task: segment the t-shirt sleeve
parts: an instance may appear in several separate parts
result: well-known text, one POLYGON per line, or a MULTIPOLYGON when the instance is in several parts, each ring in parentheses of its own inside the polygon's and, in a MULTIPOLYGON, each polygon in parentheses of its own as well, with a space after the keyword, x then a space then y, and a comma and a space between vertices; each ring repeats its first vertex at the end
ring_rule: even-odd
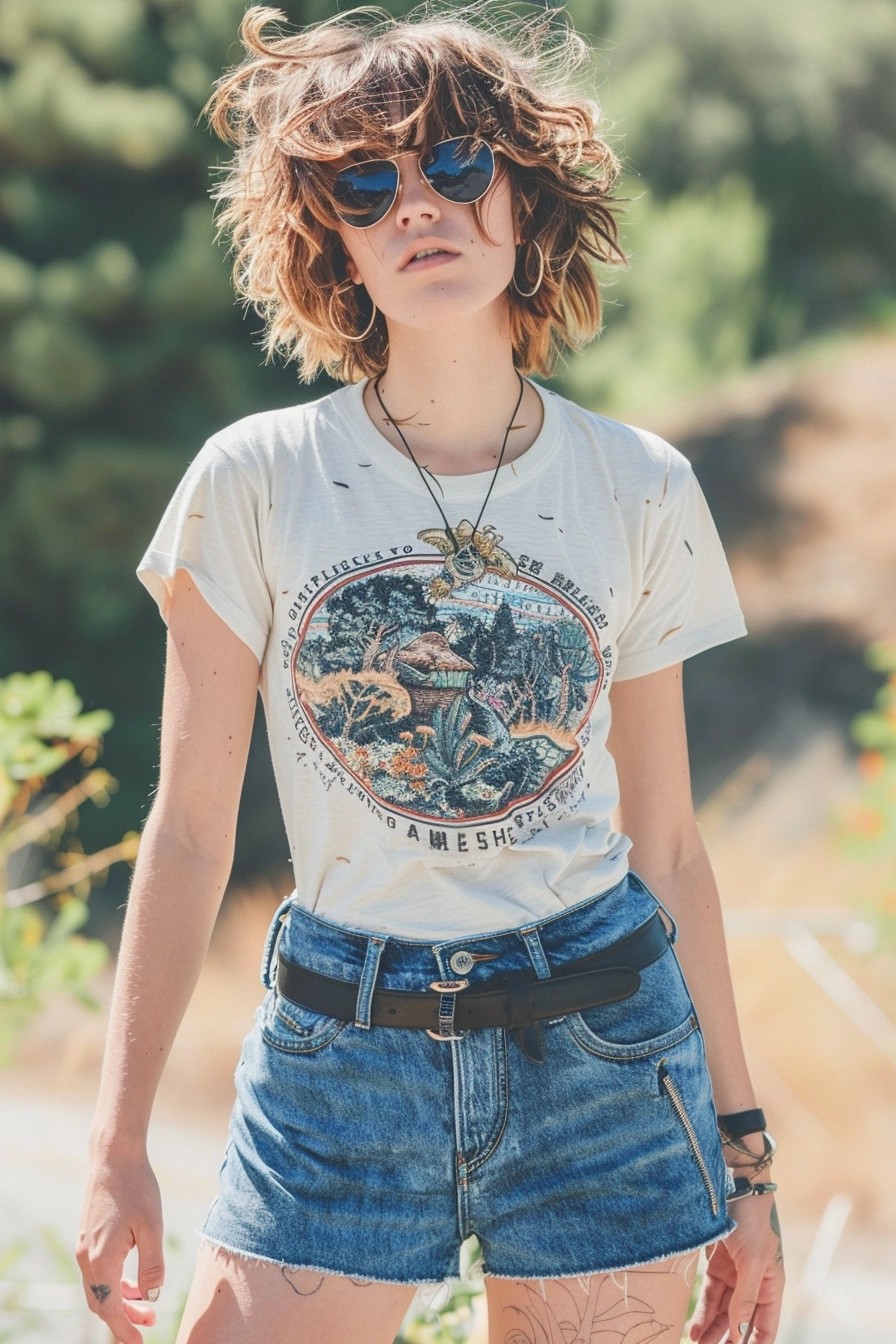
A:
POLYGON ((664 446, 669 455, 666 476, 653 507, 652 526, 646 527, 641 572, 633 574, 635 598, 632 611, 619 635, 615 679, 624 680, 655 672, 714 646, 747 634, 746 626, 722 544, 704 496, 688 459, 668 445, 664 446))
POLYGON ((272 622, 272 600, 263 565, 259 520, 259 487, 251 465, 235 460, 211 438, 194 458, 180 482, 137 569, 137 575, 157 603, 166 622, 172 584, 178 568, 188 571, 208 604, 262 663, 272 622))

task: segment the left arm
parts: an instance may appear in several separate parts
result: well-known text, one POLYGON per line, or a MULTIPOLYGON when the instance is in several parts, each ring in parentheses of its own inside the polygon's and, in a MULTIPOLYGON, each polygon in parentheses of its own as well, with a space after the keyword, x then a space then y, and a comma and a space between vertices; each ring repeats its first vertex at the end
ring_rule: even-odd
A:
MULTIPOLYGON (((725 1114, 757 1106, 740 1035, 724 935, 719 893, 693 807, 683 699, 681 662, 651 674, 615 683, 610 692, 612 722, 607 746, 616 763, 621 799, 612 825, 631 839, 630 866, 671 910, 680 928, 676 951, 701 1024, 717 1113, 725 1114)), ((740 1342, 747 1333, 738 1328, 753 1318, 749 1344, 769 1344, 777 1328, 783 1279, 779 1228, 772 1195, 766 1194, 737 1201, 737 1230, 714 1248, 691 1333, 692 1339, 708 1342, 727 1321, 730 1339, 740 1342)), ((745 1140, 758 1155, 763 1149, 760 1135, 745 1140)))

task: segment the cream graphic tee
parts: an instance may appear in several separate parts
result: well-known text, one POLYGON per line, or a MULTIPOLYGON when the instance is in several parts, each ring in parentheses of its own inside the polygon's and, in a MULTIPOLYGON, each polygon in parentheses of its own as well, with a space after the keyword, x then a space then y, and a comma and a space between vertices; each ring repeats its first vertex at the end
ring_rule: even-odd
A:
POLYGON ((432 941, 504 929, 554 913, 616 885, 626 872, 630 840, 609 825, 619 795, 614 761, 606 749, 611 681, 642 676, 747 633, 728 566, 709 510, 687 458, 658 436, 587 411, 540 386, 544 423, 531 449, 501 469, 479 527, 473 528, 492 473, 430 478, 462 549, 456 553, 416 467, 377 432, 362 404, 363 383, 355 383, 311 403, 255 414, 226 427, 206 442, 179 484, 137 572, 162 609, 177 568, 189 571, 206 601, 257 657, 271 752, 300 904, 337 925, 432 941))

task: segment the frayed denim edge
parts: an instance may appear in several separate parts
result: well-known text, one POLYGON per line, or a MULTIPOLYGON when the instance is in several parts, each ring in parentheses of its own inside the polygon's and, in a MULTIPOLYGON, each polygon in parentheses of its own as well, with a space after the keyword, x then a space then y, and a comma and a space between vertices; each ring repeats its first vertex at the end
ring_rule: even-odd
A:
POLYGON ((737 1226, 729 1217, 727 1227, 717 1234, 685 1247, 669 1250, 648 1259, 595 1268, 584 1268, 549 1274, 502 1274, 490 1271, 481 1261, 481 1268, 472 1279, 464 1280, 458 1275, 446 1275, 436 1279, 400 1278, 385 1278, 358 1272, 353 1273, 311 1264, 293 1264, 231 1246, 200 1231, 196 1234, 208 1244, 236 1257, 292 1271, 304 1270, 351 1279, 365 1279, 375 1283, 389 1283, 415 1287, 464 1282, 476 1282, 488 1278, 506 1280, 531 1278, 556 1279, 582 1277, 598 1274, 611 1274, 633 1269, 697 1251, 726 1238, 737 1226))
POLYGON ((537 1279, 542 1278, 546 1280, 618 1273, 656 1263, 700 1250, 725 1238, 735 1229, 736 1225, 729 1217, 727 1228, 718 1234, 686 1247, 666 1251, 659 1255, 643 1260, 625 1262, 617 1265, 594 1268, 584 1268, 557 1273, 543 1274, 502 1274, 490 1271, 483 1262, 482 1274, 484 1278, 492 1278, 504 1280, 517 1279, 537 1279))
POLYGON ((349 1272, 312 1264, 293 1264, 287 1261, 281 1261, 239 1248, 218 1240, 201 1231, 196 1234, 211 1246, 221 1250, 239 1259, 276 1266, 279 1270, 299 1271, 304 1270, 351 1279, 362 1279, 374 1283, 387 1283, 411 1287, 423 1287, 463 1281, 459 1275, 450 1275, 434 1279, 404 1278, 387 1278, 371 1275, 357 1271, 349 1272))

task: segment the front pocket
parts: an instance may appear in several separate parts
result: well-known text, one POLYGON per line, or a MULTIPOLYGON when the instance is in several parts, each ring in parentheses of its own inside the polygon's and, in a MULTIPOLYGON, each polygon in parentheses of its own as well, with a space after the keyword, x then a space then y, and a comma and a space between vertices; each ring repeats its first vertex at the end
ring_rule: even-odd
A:
POLYGON ((326 1015, 287 999, 274 988, 270 990, 262 1006, 260 1016, 260 1028, 263 1039, 272 1047, 286 1053, 314 1053, 333 1041, 349 1024, 344 1020, 326 1015))
POLYGON ((678 1119, 685 1132, 691 1150, 710 1198, 713 1216, 717 1216, 719 1209, 719 1201, 696 1131, 688 1115, 680 1093, 667 1067, 667 1063, 664 1058, 659 1064, 657 1074, 660 1089, 670 1101, 678 1119))
POLYGON ((626 1061, 638 1060, 655 1053, 673 1048, 690 1036, 697 1029, 697 1019, 692 1012, 676 1026, 654 1037, 629 1043, 610 1041, 598 1035, 584 1018, 582 1012, 572 1012, 565 1019, 576 1042, 589 1053, 609 1060, 626 1061))

